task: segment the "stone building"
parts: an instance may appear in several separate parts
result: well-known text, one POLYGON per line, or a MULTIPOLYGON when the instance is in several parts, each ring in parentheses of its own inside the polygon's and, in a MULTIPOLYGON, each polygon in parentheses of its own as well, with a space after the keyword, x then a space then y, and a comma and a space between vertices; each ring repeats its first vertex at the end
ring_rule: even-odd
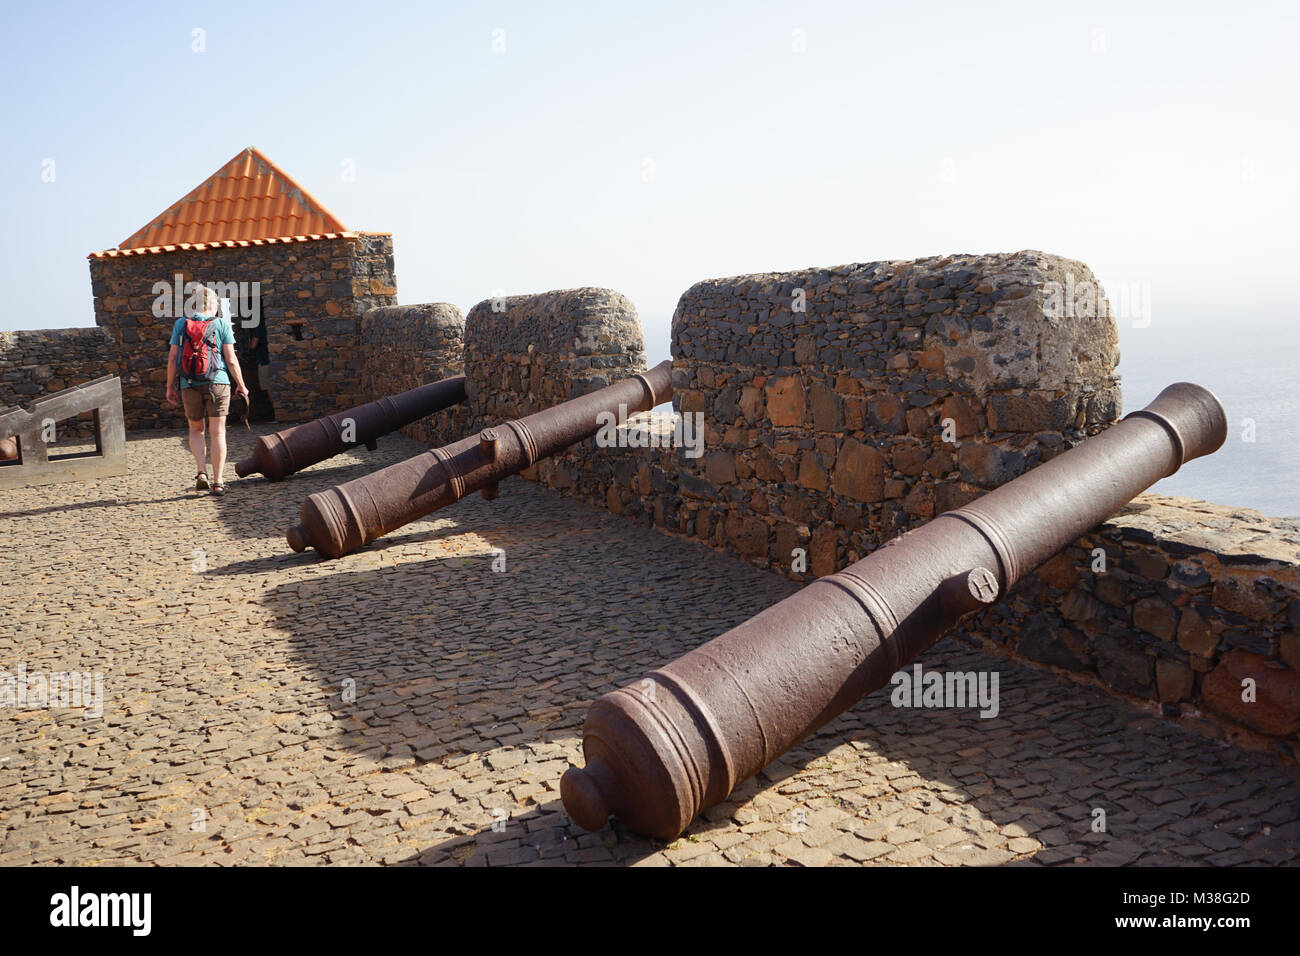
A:
POLYGON ((351 231, 301 186, 254 147, 244 149, 195 188, 116 247, 89 255, 96 324, 107 332, 123 382, 124 409, 128 428, 179 426, 183 413, 163 399, 169 331, 185 296, 185 282, 213 284, 230 303, 230 315, 242 332, 264 326, 276 377, 276 409, 281 421, 301 421, 354 405, 363 398, 357 348, 361 315, 371 308, 397 304, 391 234, 351 231))

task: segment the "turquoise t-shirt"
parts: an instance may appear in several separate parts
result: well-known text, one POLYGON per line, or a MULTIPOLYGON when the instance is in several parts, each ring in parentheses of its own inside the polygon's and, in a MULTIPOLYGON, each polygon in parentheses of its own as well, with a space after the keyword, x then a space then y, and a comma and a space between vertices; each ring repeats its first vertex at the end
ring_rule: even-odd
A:
MULTIPOLYGON (((231 380, 227 371, 221 349, 226 344, 234 345, 235 339, 232 324, 228 318, 219 316, 210 320, 215 325, 217 344, 216 371, 211 384, 231 384, 231 380)), ((184 332, 186 320, 179 317, 173 326, 170 342, 173 346, 183 347, 185 336, 184 332)), ((192 381, 181 374, 178 369, 179 388, 198 387, 209 383, 192 381)))

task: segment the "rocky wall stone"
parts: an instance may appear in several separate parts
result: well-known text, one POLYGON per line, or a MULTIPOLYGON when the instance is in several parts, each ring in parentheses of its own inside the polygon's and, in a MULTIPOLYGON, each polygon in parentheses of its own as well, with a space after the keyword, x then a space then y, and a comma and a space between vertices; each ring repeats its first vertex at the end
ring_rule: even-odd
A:
MULTIPOLYGON (((465 318, 457 307, 446 303, 385 306, 367 311, 361 318, 359 335, 362 359, 361 388, 367 401, 399 393, 434 381, 463 373, 465 318)), ((441 445, 461 439, 468 431, 468 407, 463 404, 426 417, 402 429, 408 436, 431 445, 441 445)))
POLYGON ((743 542, 755 560, 806 580, 862 557, 885 541, 1014 478, 1116 420, 1119 410, 1117 333, 1104 297, 1085 300, 1077 292, 1100 287, 1084 264, 1032 251, 1019 253, 870 263, 700 282, 683 294, 673 320, 675 408, 704 416, 708 453, 699 461, 677 457, 672 480, 695 489, 683 499, 682 530, 715 543, 743 542), (785 546, 807 540, 813 549, 802 560, 785 546), (769 546, 764 554, 755 545, 763 536, 769 546))
POLYGON ((1270 518, 1255 511, 1147 493, 1021 581, 1005 599, 967 623, 965 633, 1005 652, 1030 659, 1158 705, 1167 716, 1185 718, 1206 732, 1252 748, 1272 749, 1294 760, 1300 750, 1300 518, 1270 518))
POLYGON ((601 387, 645 369, 644 338, 635 308, 627 297, 608 289, 583 288, 485 300, 472 308, 465 322, 465 364, 473 416, 484 423, 529 414, 601 387))
MULTIPOLYGON (((626 296, 608 289, 583 288, 486 300, 472 307, 465 324, 465 369, 472 429, 529 415, 646 370, 644 340, 637 310, 626 296)), ((631 449, 599 449, 593 437, 528 469, 523 476, 622 514, 621 503, 635 498, 632 483, 638 464, 638 453, 631 449)))
MULTIPOLYGON (((113 340, 100 327, 0 332, 0 409, 18 405, 27 406, 40 397, 107 375, 118 375, 120 368, 113 340)), ((60 435, 71 438, 93 437, 93 426, 73 420, 59 426, 60 435)))

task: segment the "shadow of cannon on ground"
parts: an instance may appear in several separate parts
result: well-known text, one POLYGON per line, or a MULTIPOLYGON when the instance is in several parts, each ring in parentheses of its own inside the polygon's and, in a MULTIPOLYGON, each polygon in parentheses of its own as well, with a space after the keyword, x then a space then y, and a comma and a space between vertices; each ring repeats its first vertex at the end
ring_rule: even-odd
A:
MULTIPOLYGON (((1244 858, 1269 858, 1265 817, 1231 808, 1269 797, 1262 774, 1223 779, 1267 762, 1219 747, 1098 691, 1064 685, 1050 673, 997 658, 955 640, 943 641, 920 659, 924 669, 999 672, 1001 701, 997 718, 981 720, 976 709, 894 708, 888 688, 869 697, 770 766, 667 846, 629 833, 615 821, 591 835, 574 826, 558 801, 559 776, 580 757, 581 726, 590 701, 721 633, 796 589, 795 585, 698 544, 652 531, 520 481, 510 481, 492 504, 473 497, 448 510, 455 525, 428 529, 422 523, 330 564, 331 574, 273 588, 262 599, 321 680, 342 735, 334 742, 365 760, 376 787, 370 813, 410 809, 411 854, 399 862, 423 865, 721 862, 996 863, 1016 861, 1186 864, 1239 850, 1244 858), (1098 808, 1106 812, 1107 830, 1093 831, 1098 808)), ((1300 797, 1293 785, 1269 818, 1283 825, 1300 817, 1300 797)))

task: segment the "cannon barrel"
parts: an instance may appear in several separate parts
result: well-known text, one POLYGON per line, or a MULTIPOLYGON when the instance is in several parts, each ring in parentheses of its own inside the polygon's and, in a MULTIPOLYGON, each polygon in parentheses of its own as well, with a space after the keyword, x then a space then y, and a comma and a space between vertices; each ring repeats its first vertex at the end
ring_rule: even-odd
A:
POLYGON ((251 454, 235 465, 235 473, 242 478, 261 472, 269 481, 277 481, 358 445, 364 445, 373 450, 376 439, 432 414, 465 401, 465 375, 454 375, 410 390, 311 421, 259 438, 251 454), (352 441, 343 441, 347 421, 351 421, 352 441))
POLYGON ((16 440, 12 438, 0 439, 0 460, 12 460, 18 458, 18 446, 16 440))
POLYGON ((252 453, 237 463, 235 469, 240 478, 259 472, 274 482, 362 443, 373 450, 376 439, 430 414, 463 402, 466 398, 465 377, 461 375, 447 378, 286 429, 260 438, 252 453), (353 439, 348 442, 344 438, 350 420, 353 439))
POLYGON ((479 434, 430 451, 307 498, 301 508, 301 523, 289 528, 286 535, 290 547, 299 552, 309 546, 333 558, 349 553, 401 526, 481 490, 486 498, 495 497, 498 482, 598 432, 602 413, 617 413, 621 405, 631 412, 646 411, 671 398, 671 362, 665 361, 655 368, 532 415, 482 430, 479 434))
POLYGON ((585 768, 571 767, 561 779, 561 799, 573 820, 588 831, 602 828, 612 813, 633 831, 665 840, 680 835, 701 810, 725 800, 734 788, 866 695, 890 682, 892 675, 937 641, 960 617, 1005 595, 1018 579, 1113 514, 1136 495, 1189 460, 1213 452, 1226 440, 1226 415, 1216 396, 1198 386, 1181 382, 1165 389, 1151 404, 1097 436, 970 503, 893 540, 846 569, 820 579, 740 625, 648 675, 646 679, 599 697, 590 707, 583 727, 585 768))

